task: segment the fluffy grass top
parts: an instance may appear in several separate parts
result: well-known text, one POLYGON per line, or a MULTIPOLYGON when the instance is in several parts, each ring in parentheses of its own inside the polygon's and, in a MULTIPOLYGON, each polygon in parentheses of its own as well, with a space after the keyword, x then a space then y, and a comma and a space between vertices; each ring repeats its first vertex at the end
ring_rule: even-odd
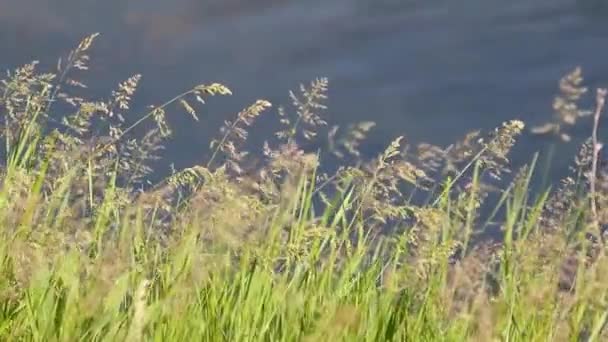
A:
POLYGON ((164 142, 172 136, 171 115, 187 114, 198 122, 197 108, 232 93, 228 87, 217 83, 200 84, 139 114, 129 108, 142 76, 136 74, 123 82, 105 99, 89 99, 80 77, 89 65, 89 51, 98 35, 90 35, 58 63, 57 71, 42 73, 34 62, 9 73, 0 86, 0 134, 3 140, 0 174, 0 336, 2 340, 64 341, 84 340, 233 341, 496 341, 606 341, 608 277, 603 228, 608 219, 608 178, 601 161, 598 129, 606 91, 598 90, 594 109, 579 109, 579 101, 587 94, 580 67, 564 77, 554 103, 555 119, 530 131, 569 141, 568 128, 589 116, 594 120, 593 131, 574 160, 571 176, 541 192, 529 191, 537 161, 513 169, 507 155, 525 128, 520 120, 507 121, 491 132, 473 132, 446 148, 427 144, 408 146, 400 136, 375 158, 366 159, 358 152, 373 122, 356 123, 345 129, 329 125, 323 118, 329 82, 322 77, 289 94, 291 107, 274 107, 261 98, 224 122, 217 137, 210 139, 208 158, 184 170, 175 170, 159 183, 149 184, 150 163, 159 158, 164 142), (261 152, 247 153, 247 137, 259 117, 275 112, 282 128, 268 138, 261 152), (323 148, 313 151, 302 148, 313 139, 323 148), (341 166, 332 170, 322 167, 328 161, 341 166))

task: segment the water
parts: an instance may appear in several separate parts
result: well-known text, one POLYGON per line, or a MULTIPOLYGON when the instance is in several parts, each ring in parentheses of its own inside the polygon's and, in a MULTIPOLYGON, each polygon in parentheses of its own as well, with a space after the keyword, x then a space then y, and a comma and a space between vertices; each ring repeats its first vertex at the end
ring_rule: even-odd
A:
MULTIPOLYGON (((204 158, 209 138, 225 118, 258 98, 265 98, 276 104, 288 104, 287 91, 317 77, 327 76, 330 80, 329 122, 343 126, 356 121, 376 120, 377 124, 364 148, 366 153, 377 153, 396 136, 405 135, 410 142, 451 143, 473 129, 490 129, 509 119, 518 118, 533 126, 550 118, 552 101, 558 79, 577 65, 582 65, 589 86, 608 84, 608 3, 600 0, 461 0, 311 0, 307 1, 269 0, 155 0, 139 1, 117 0, 0 0, 0 68, 8 69, 37 58, 51 66, 83 36, 93 32, 102 32, 93 54, 93 67, 88 78, 92 92, 105 97, 116 83, 135 73, 145 75, 135 108, 159 102, 196 84, 219 81, 231 87, 235 95, 230 98, 216 99, 203 111, 201 123, 194 125, 187 115, 170 117, 177 136, 168 148, 168 157, 178 167, 188 166, 204 158)), ((531 153, 548 144, 546 140, 524 135, 513 158, 520 162, 530 160, 531 153)), ((561 170, 571 158, 577 144, 559 144, 555 170, 561 170)), ((271 130, 271 120, 262 120, 252 135, 252 144, 259 144, 271 130)), ((584 124, 574 131, 576 143, 589 134, 589 124, 584 124)))

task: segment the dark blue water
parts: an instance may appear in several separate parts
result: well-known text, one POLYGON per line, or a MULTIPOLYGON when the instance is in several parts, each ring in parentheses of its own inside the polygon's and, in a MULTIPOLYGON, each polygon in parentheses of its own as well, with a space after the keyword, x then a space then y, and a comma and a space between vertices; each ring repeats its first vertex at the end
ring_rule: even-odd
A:
MULTIPOLYGON (((410 142, 451 143, 473 129, 490 129, 509 119, 518 118, 531 125, 542 123, 551 118, 551 103, 560 77, 578 65, 582 66, 589 86, 608 85, 608 2, 597 0, 460 0, 325 0, 321 1, 255 0, 0 0, 0 69, 10 69, 36 58, 50 67, 85 35, 94 32, 102 33, 93 52, 93 67, 87 79, 92 92, 105 97, 116 83, 135 73, 144 75, 136 107, 160 102, 198 83, 222 82, 231 87, 235 96, 215 99, 203 110, 201 123, 194 124, 186 114, 170 117, 176 136, 168 149, 170 161, 181 167, 198 162, 207 152, 208 140, 225 118, 258 98, 265 98, 276 104, 288 104, 287 91, 302 82, 325 76, 330 80, 329 123, 343 125, 358 121, 377 121, 364 150, 375 154, 397 135, 405 135, 410 142)), ((562 170, 580 141, 589 134, 590 123, 583 123, 575 129, 573 143, 557 145, 556 170, 562 170)), ((523 136, 513 158, 522 163, 551 142, 537 137, 523 136)), ((251 138, 258 145, 270 132, 272 119, 260 121, 251 138)))

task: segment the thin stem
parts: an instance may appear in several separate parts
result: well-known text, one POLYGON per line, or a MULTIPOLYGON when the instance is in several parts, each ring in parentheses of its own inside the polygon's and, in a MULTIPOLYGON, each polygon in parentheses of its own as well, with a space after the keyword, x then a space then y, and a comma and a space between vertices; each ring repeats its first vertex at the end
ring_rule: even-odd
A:
POLYGON ((107 148, 121 140, 125 135, 138 126, 144 121, 150 118, 157 110, 162 109, 168 106, 178 100, 194 92, 194 88, 184 92, 178 95, 159 106, 156 106, 145 115, 139 119, 134 123, 124 130, 120 135, 104 145, 100 148, 93 151, 96 153, 100 153, 106 150, 107 148))
MULTIPOLYGON (((445 188, 445 189, 449 189, 465 174, 468 169, 472 167, 479 158, 488 150, 488 146, 486 145, 477 153, 461 171, 451 180, 450 181, 445 188)), ((437 205, 441 199, 442 196, 438 196, 435 200, 431 205, 431 207, 433 207, 437 205)))
MULTIPOLYGON (((61 89, 61 87, 67 76, 74 66, 78 58, 82 56, 82 53, 86 52, 95 38, 100 35, 98 33, 94 33, 83 40, 68 56, 67 61, 64 66, 59 78, 56 86, 48 99, 47 105, 44 112, 48 115, 50 111, 50 108, 54 101, 55 101, 58 94, 61 89), (89 44, 86 47, 82 45, 86 40, 89 44)), ((62 68, 60 60, 58 65, 58 69, 62 68)))
POLYGON ((233 131, 241 120, 241 116, 239 115, 229 128, 226 131, 226 132, 217 146, 209 160, 207 164, 207 168, 210 168, 217 155, 222 147, 225 143, 228 137, 233 131))
MULTIPOLYGON (((7 112, 7 113, 4 114, 4 127, 5 133, 4 131, 5 139, 5 146, 7 157, 10 153, 11 146, 10 137, 10 128, 8 108, 6 108, 7 112)), ((5 105, 8 100, 8 88, 5 88, 3 93, 2 102, 2 106, 7 106, 5 105)))
POLYGON ((596 108, 594 114, 594 119, 592 135, 593 153, 591 174, 589 179, 590 183, 591 202, 590 203, 594 224, 600 235, 600 237, 602 236, 598 217, 596 195, 597 166, 599 157, 599 153, 603 145, 598 140, 598 136, 597 136, 599 124, 600 116, 605 104, 605 100, 607 93, 607 89, 601 88, 597 90, 596 97, 596 108))

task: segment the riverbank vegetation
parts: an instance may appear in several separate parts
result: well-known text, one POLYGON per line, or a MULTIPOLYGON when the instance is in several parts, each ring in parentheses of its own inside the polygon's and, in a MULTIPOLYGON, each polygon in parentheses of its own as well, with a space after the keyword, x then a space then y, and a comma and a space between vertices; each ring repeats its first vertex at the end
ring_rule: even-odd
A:
POLYGON ((277 107, 265 100, 256 101, 226 121, 216 137, 211 138, 209 157, 192 167, 175 171, 156 184, 146 182, 166 140, 180 132, 170 127, 171 115, 190 115, 194 121, 205 121, 196 111, 231 94, 229 87, 216 83, 199 85, 140 114, 129 109, 141 77, 137 74, 122 82, 104 99, 89 99, 81 77, 88 67, 90 49, 97 35, 85 38, 50 74, 39 70, 34 62, 9 73, 0 86, 2 96, 0 106, 3 162, 0 177, 0 334, 2 340, 69 341, 77 340, 238 341, 495 341, 595 341, 607 339, 608 267, 603 228, 607 220, 608 189, 597 132, 606 93, 598 89, 593 109, 579 109, 580 100, 591 92, 584 87, 580 68, 562 78, 554 104, 555 119, 530 131, 568 141, 568 127, 583 119, 595 122, 592 133, 573 160, 571 176, 547 189, 530 192, 538 158, 532 154, 528 165, 512 167, 507 155, 526 128, 520 120, 507 121, 491 132, 473 132, 448 148, 424 144, 412 147, 400 136, 375 158, 367 159, 358 151, 373 123, 364 121, 345 129, 330 126, 323 117, 329 81, 320 78, 289 94, 290 106, 277 107), (245 151, 247 138, 259 117, 276 115, 283 128, 267 139, 262 151, 245 151), (301 148, 316 139, 326 142, 320 151, 301 148), (340 167, 322 167, 327 160, 340 167))

